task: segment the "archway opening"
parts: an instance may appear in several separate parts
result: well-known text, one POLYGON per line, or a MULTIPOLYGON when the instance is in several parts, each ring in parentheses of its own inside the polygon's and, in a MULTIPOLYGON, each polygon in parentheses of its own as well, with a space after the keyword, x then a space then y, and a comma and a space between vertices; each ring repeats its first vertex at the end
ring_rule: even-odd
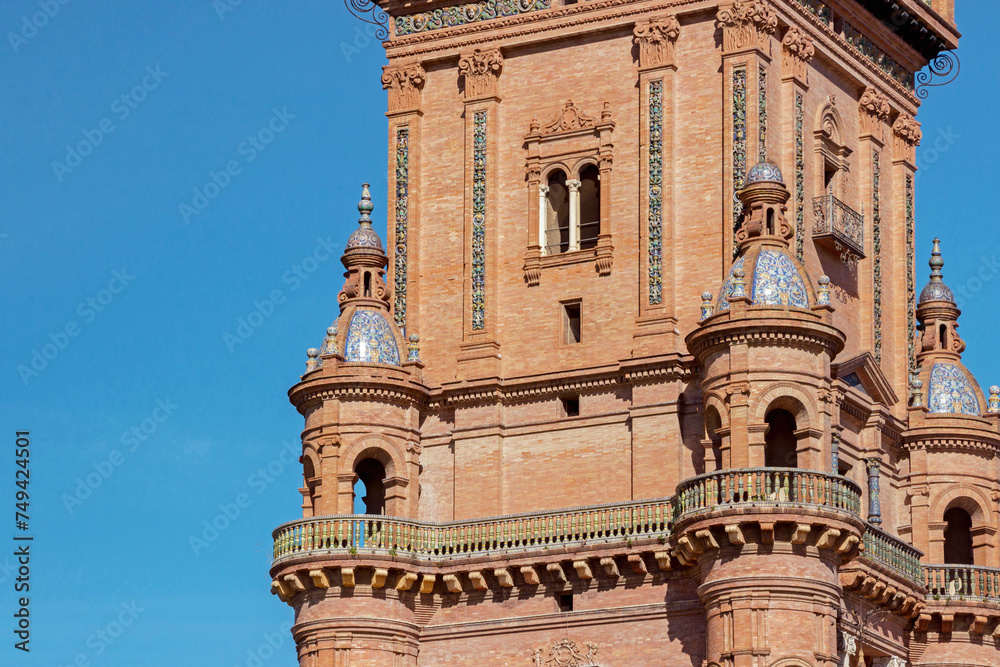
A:
POLYGON ((569 206, 569 193, 566 173, 560 169, 555 169, 548 175, 547 184, 549 189, 546 196, 547 202, 545 242, 546 253, 551 254, 566 252, 569 248, 570 211, 569 206))
POLYGON ((356 465, 355 470, 357 477, 354 487, 354 512, 359 513, 380 515, 385 513, 385 498, 386 494, 385 481, 386 473, 384 465, 376 459, 369 458, 361 461, 356 465))
POLYGON ((765 437, 765 467, 798 468, 797 453, 797 441, 795 434, 797 427, 795 417, 788 411, 780 408, 769 411, 765 419, 768 427, 765 437))
POLYGON ((960 507, 953 507, 945 512, 943 517, 947 525, 944 532, 944 560, 945 564, 968 565, 974 565, 972 534, 972 518, 966 510, 960 507))

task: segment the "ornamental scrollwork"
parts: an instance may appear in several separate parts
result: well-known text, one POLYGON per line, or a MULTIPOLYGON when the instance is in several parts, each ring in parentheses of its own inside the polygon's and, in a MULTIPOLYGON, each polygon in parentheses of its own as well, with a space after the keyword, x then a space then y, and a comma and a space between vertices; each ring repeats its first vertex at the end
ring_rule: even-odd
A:
POLYGON ((728 53, 748 48, 759 48, 768 52, 770 35, 774 33, 778 22, 777 16, 765 0, 737 0, 734 4, 719 10, 716 17, 716 27, 723 29, 723 50, 728 53))
POLYGON ((672 65, 674 61, 674 46, 679 36, 680 30, 680 24, 675 15, 664 16, 637 23, 633 32, 633 40, 639 47, 639 66, 644 69, 672 65))
POLYGON ((532 654, 533 663, 535 667, 599 667, 594 658, 599 650, 596 644, 586 643, 586 653, 572 640, 564 639, 551 646, 546 653, 546 649, 536 649, 532 654))
POLYGON ((465 99, 468 101, 497 95, 497 84, 503 65, 503 58, 499 48, 485 49, 476 48, 473 52, 460 55, 458 67, 460 76, 464 77, 465 93, 465 99))

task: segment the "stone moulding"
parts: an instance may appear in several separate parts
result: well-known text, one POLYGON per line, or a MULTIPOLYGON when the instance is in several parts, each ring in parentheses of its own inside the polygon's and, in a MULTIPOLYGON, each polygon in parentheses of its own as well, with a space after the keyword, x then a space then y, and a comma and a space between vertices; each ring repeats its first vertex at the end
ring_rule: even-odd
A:
POLYGON ((462 54, 459 60, 458 67, 459 75, 464 79, 465 95, 465 101, 470 101, 494 97, 498 95, 497 84, 503 65, 503 58, 499 48, 495 48, 483 49, 477 48, 471 52, 462 54))
POLYGON ((384 66, 381 80, 383 89, 388 90, 388 108, 390 113, 419 108, 421 92, 427 75, 420 63, 407 63, 409 64, 388 65, 384 66))
POLYGON ((680 33, 680 25, 676 15, 669 15, 664 17, 657 17, 644 21, 637 22, 633 31, 633 42, 639 46, 639 69, 650 69, 674 65, 674 47, 680 33))
POLYGON ((733 53, 747 49, 759 49, 767 55, 770 54, 770 37, 777 27, 778 21, 777 16, 766 0, 737 0, 733 4, 719 9, 716 18, 716 24, 723 32, 723 53, 733 53))
POLYGON ((484 0, 480 2, 444 8, 397 17, 394 22, 396 36, 405 36, 472 24, 544 10, 551 8, 551 0, 484 0))

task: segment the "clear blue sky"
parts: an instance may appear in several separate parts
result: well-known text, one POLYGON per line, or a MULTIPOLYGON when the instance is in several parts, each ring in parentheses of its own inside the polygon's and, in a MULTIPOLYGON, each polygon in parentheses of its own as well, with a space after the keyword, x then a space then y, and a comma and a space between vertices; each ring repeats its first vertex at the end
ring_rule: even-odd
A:
MULTIPOLYGON (((360 181, 370 179, 383 234, 386 151, 385 99, 379 80, 383 52, 339 2, 246 0, 220 18, 211 0, 178 3, 70 1, 29 38, 10 40, 39 9, 38 0, 6 0, 0 10, 2 77, 2 199, 6 212, 0 225, 4 355, 0 375, 0 501, 7 506, 0 524, 0 660, 3 664, 92 665, 247 665, 252 652, 268 667, 296 665, 287 629, 293 613, 268 592, 270 531, 299 514, 299 465, 282 452, 285 442, 295 448, 302 422, 285 395, 334 316, 341 281, 340 250, 355 221, 360 181), (12 649, 14 431, 31 430, 32 640, 30 657, 12 649), (30 366, 35 352, 52 356, 38 373, 22 379, 17 366, 30 366), (66 149, 82 142, 96 143, 71 156, 66 149), (274 652, 265 649, 268 635, 282 644, 274 652), (260 325, 239 330, 240 317, 260 325), (205 532, 213 520, 224 530, 205 532)), ((954 84, 933 91, 921 115, 925 139, 918 188, 919 286, 933 234, 943 237, 946 281, 953 287, 979 287, 965 299, 961 331, 970 346, 965 358, 984 386, 1000 381, 993 294, 998 288, 995 164, 998 73, 991 58, 1000 12, 998 3, 977 3, 978 17, 963 22, 962 74, 954 84), (985 285, 969 282, 984 265, 985 285)))

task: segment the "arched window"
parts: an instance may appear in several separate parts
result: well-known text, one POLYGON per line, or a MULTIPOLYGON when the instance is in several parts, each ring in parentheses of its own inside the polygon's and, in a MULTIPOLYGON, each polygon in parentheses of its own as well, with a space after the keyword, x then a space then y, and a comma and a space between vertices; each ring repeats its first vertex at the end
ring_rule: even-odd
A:
POLYGON ((371 277, 370 273, 366 271, 364 274, 364 283, 363 294, 366 298, 371 296, 371 277))
POLYGON ((579 249, 587 249, 596 247, 600 229, 600 183, 598 166, 589 163, 580 171, 579 206, 579 249))
POLYGON ((547 182, 545 225, 545 236, 543 245, 545 250, 545 254, 555 254, 566 252, 570 246, 570 217, 569 192, 566 173, 560 169, 556 169, 549 174, 547 182))
POLYGON ((945 324, 941 324, 939 328, 939 341, 940 349, 945 350, 947 349, 947 327, 945 324))
POLYGON ((943 517, 947 525, 944 532, 944 560, 945 564, 968 565, 974 565, 972 535, 972 518, 966 510, 960 507, 953 507, 945 512, 943 517))
POLYGON ((307 456, 303 457, 303 473, 304 485, 301 491, 303 495, 303 512, 305 517, 314 516, 317 510, 315 504, 316 500, 315 493, 316 487, 319 481, 316 476, 312 459, 307 456))
POLYGON ((774 409, 767 414, 765 419, 768 427, 765 437, 765 467, 779 467, 794 468, 798 466, 797 457, 797 440, 795 434, 797 429, 795 417, 785 409, 774 409))
POLYGON ((721 437, 718 435, 718 431, 721 427, 721 419, 717 410, 713 407, 708 407, 705 412, 705 427, 706 435, 705 468, 704 472, 709 472, 710 465, 715 465, 710 470, 721 470, 723 466, 722 443, 721 437), (708 444, 711 443, 711 452, 708 451, 708 444))
POLYGON ((354 513, 375 514, 385 514, 385 498, 386 494, 385 483, 386 471, 382 463, 375 459, 369 458, 361 461, 356 465, 355 470, 357 477, 354 487, 354 513))

